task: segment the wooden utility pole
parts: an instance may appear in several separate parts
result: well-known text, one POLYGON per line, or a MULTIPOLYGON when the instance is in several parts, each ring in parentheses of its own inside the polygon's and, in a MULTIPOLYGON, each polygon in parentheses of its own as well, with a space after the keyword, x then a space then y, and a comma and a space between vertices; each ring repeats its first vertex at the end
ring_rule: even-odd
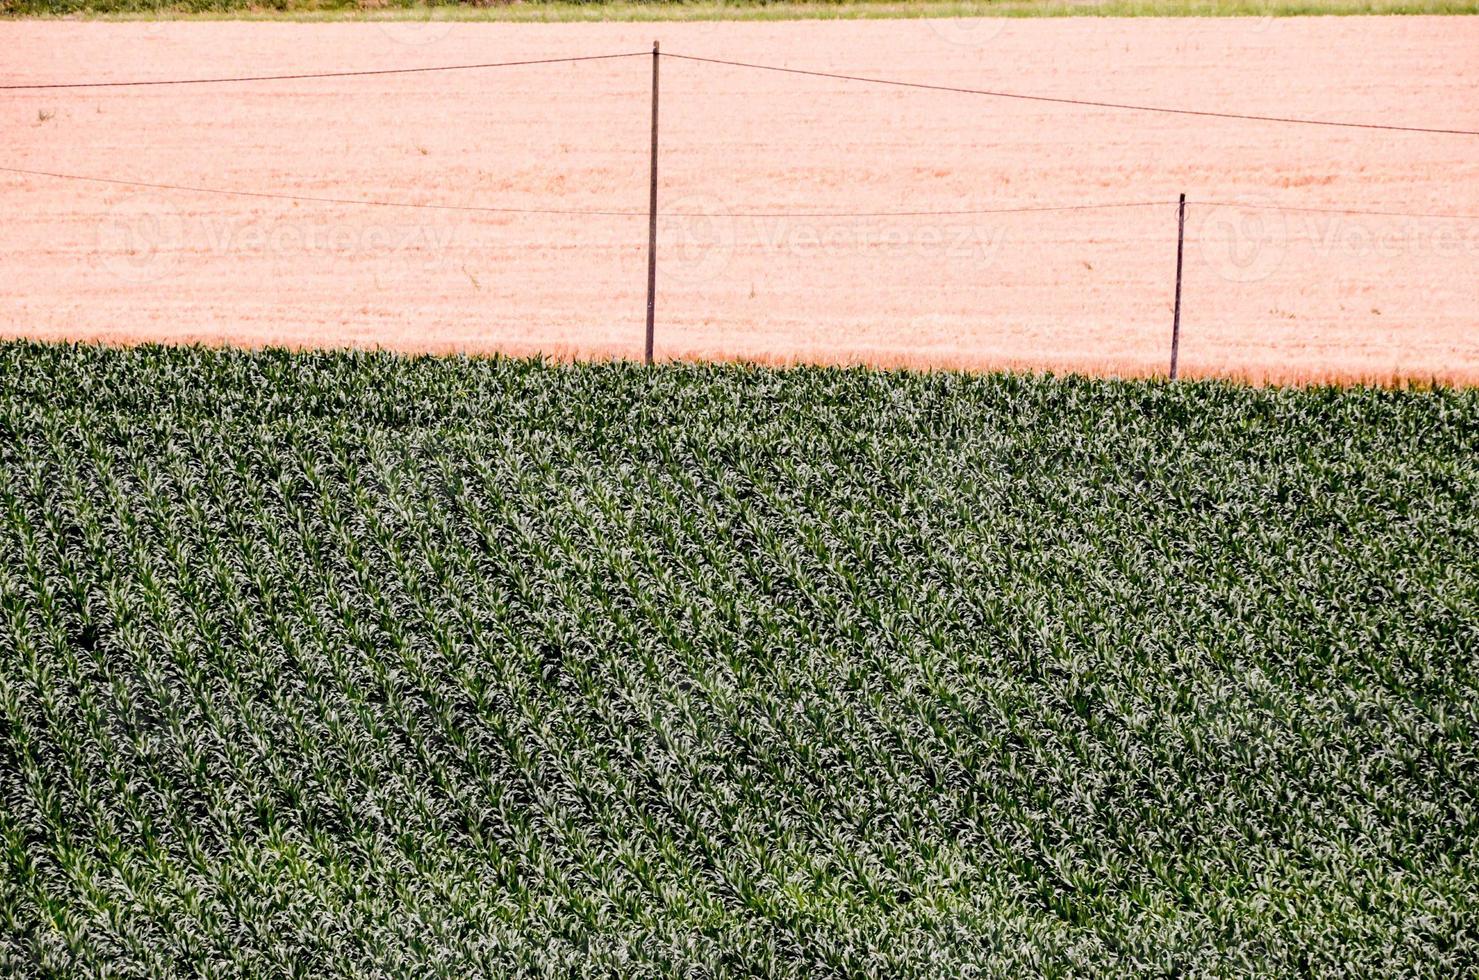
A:
POLYGON ((1186 196, 1183 192, 1179 197, 1178 214, 1178 233, 1175 294, 1170 363, 1170 379, 1176 380, 1178 373, 1179 339, 1180 327, 1183 268, 1184 235, 1186 211, 1186 196))
POLYGON ((654 354, 656 253, 658 222, 658 123, 659 101, 659 43, 655 39, 652 50, 651 122, 649 225, 646 324, 645 349, 645 364, 653 364, 654 354))

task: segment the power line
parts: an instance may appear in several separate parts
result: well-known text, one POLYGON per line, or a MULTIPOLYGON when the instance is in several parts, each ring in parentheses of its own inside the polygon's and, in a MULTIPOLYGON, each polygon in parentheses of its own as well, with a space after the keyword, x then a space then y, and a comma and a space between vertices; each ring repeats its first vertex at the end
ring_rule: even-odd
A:
MULTIPOLYGON (((1275 116, 1136 104, 970 88, 820 71, 667 52, 665 56, 694 62, 899 87, 1078 106, 1250 121, 1448 135, 1479 136, 1479 130, 1469 130, 1275 116)), ((52 83, 0 84, 0 90, 6 91, 158 86, 340 78, 484 69, 617 59, 648 56, 649 51, 500 62, 346 71, 198 78, 52 83)))
POLYGON ((209 84, 354 77, 470 70, 616 59, 640 56, 649 56, 651 52, 625 52, 625 53, 486 63, 365 70, 226 77, 149 80, 109 81, 33 84, 0 84, 0 90, 33 90, 209 84))
POLYGON ((1287 212, 1319 213, 1349 215, 1384 216, 1438 219, 1479 220, 1479 214, 1406 212, 1402 211, 1290 206, 1210 200, 1206 201, 1189 201, 1187 203, 1242 209, 1267 210, 1287 212))
MULTIPOLYGON (((346 206, 386 207, 480 213, 543 214, 585 216, 643 217, 648 213, 638 210, 529 208, 480 206, 302 195, 150 182, 0 166, 1 173, 181 192, 346 206)), ((1158 200, 972 209, 835 212, 741 211, 720 210, 715 212, 659 211, 659 217, 726 218, 789 218, 793 219, 935 217, 1082 211, 1167 206, 1175 205, 1176 201, 1158 200)), ((1214 200, 1188 200, 1188 204, 1242 209, 1460 220, 1479 220, 1479 214, 1413 212, 1390 210, 1302 207, 1214 200)))
POLYGON ((910 88, 1011 99, 1091 107, 1265 122, 1467 136, 1479 136, 1479 131, 1312 119, 1295 117, 1284 117, 1144 105, 1028 94, 993 90, 977 89, 809 70, 664 52, 664 56, 697 62, 792 74, 910 88))
MULTIPOLYGON (((24 175, 171 191, 337 205, 387 207, 494 213, 646 217, 647 211, 586 209, 517 208, 393 201, 377 199, 343 198, 228 189, 140 181, 7 167, 0 167, 0 172, 24 175)), ((1095 203, 1078 205, 1038 206, 966 210, 839 212, 701 212, 681 211, 659 212, 659 217, 736 218, 844 218, 956 216, 1143 207, 1168 204, 1164 201, 1095 203)))
POLYGON ((647 211, 629 211, 582 209, 514 208, 408 202, 299 195, 169 184, 6 167, 0 167, 0 172, 171 191, 337 205, 408 208, 468 212, 597 216, 646 217, 647 211))
MULTIPOLYGON (((837 212, 724 212, 724 216, 752 218, 856 218, 889 217, 960 216, 1115 209, 1175 205, 1175 201, 1157 201, 1111 202, 1076 205, 1059 205, 957 210, 837 212)), ((706 216, 699 214, 686 214, 674 212, 668 216, 706 216)))
MULTIPOLYGON (((820 71, 667 52, 665 56, 694 62, 899 87, 1078 106, 1262 122, 1448 135, 1479 136, 1479 130, 1469 130, 1275 116, 1136 104, 970 88, 820 71)), ((52 83, 0 84, 0 90, 8 91, 181 85, 339 78, 470 70, 616 59, 647 56, 649 51, 500 62, 346 71, 198 78, 52 83)))

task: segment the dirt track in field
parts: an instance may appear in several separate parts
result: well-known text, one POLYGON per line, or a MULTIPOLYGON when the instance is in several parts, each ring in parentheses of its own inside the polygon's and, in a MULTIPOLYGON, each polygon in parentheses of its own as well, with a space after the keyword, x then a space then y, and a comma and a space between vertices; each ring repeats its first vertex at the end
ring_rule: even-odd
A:
MULTIPOLYGON (((1132 374, 1165 371, 1171 323, 1177 196, 1254 204, 1479 213, 1479 138, 1251 123, 990 99, 663 60, 661 208, 700 216, 663 218, 659 249, 658 355, 978 367, 1021 366, 1132 374), (747 213, 961 210, 1163 200, 1153 208, 916 217, 749 217, 747 213)), ((566 356, 641 356, 647 219, 341 206, 136 188, 0 173, 0 334, 40 337, 527 352, 566 356)), ((668 51, 977 88, 1254 113, 1479 130, 1479 19, 1334 18, 1275 20, 1041 20, 541 25, 0 22, 0 83, 209 76, 497 61, 649 49, 655 35, 668 51)), ((183 87, 0 93, 0 166, 216 188, 497 208, 646 210, 649 58, 462 72, 183 87)), ((1258 211, 1193 204, 1187 221, 1182 370, 1266 380, 1431 378, 1479 382, 1479 221, 1258 211)))

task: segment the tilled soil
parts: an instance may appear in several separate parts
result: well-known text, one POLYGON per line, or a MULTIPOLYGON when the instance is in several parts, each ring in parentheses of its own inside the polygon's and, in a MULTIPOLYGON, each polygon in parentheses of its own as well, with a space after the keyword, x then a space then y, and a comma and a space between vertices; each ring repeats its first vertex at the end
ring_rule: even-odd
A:
MULTIPOLYGON (((1188 194, 1180 366, 1185 373, 1269 380, 1479 380, 1479 220, 1262 210, 1262 206, 1479 214, 1479 138, 1158 114, 875 85, 663 58, 657 355, 932 366, 1054 368, 1127 375, 1165 372, 1172 330, 1178 193, 1188 194), (1151 206, 988 214, 881 214, 1143 203, 1151 206)), ((0 92, 3 167, 193 187, 474 208, 618 211, 595 215, 378 207, 233 196, 0 173, 0 334, 55 338, 544 353, 558 357, 640 357, 645 315, 650 55, 627 59, 464 71, 204 85, 0 92)), ((1388 18, 901 21, 647 24, 168 23, 16 22, 0 24, 0 83, 249 75, 473 63, 648 50, 657 36, 665 52, 1056 97, 1403 125, 1479 130, 1479 21, 1462 18, 1388 18)))

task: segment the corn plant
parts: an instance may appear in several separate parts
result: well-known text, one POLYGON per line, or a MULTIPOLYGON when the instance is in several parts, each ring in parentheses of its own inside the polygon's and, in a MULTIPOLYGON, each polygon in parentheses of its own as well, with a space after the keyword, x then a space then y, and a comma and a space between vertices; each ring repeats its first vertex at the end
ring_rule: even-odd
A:
POLYGON ((1463 975, 1479 958, 1479 394, 1472 390, 1284 389, 1035 376, 727 366, 559 365, 527 360, 70 346, 0 342, 0 965, 15 976, 572 976, 1463 975))

